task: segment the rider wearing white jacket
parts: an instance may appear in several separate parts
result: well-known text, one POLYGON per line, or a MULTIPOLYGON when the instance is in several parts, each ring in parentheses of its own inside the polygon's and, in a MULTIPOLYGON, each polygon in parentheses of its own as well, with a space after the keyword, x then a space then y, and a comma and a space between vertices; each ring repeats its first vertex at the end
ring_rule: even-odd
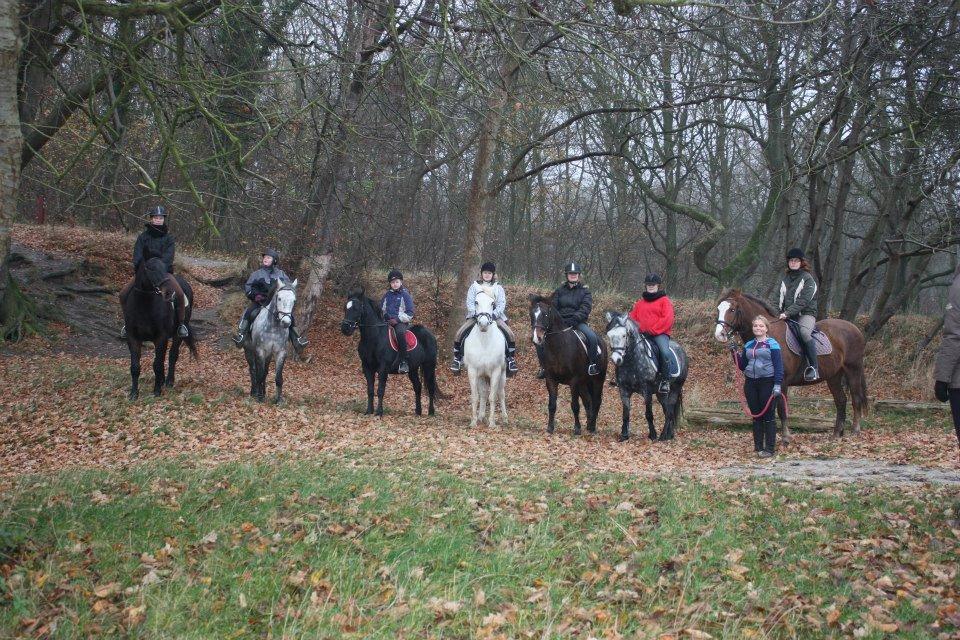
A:
POLYGON ((519 370, 515 359, 516 343, 515 334, 509 326, 505 311, 506 299, 504 288, 496 280, 495 263, 486 261, 481 267, 481 278, 471 283, 466 296, 466 320, 457 331, 454 342, 453 349, 454 353, 451 365, 451 371, 458 376, 463 366, 463 343, 476 323, 476 297, 483 290, 495 300, 493 318, 505 336, 506 342, 507 377, 511 377, 519 370))

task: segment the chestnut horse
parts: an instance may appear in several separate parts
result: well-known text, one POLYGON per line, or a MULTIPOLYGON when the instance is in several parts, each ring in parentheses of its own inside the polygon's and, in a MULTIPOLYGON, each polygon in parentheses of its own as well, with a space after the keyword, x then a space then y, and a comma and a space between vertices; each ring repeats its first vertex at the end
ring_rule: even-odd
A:
MULTIPOLYGON (((779 313, 762 300, 736 289, 731 289, 722 294, 718 306, 715 336, 719 342, 729 342, 734 334, 738 334, 744 343, 753 338, 752 321, 758 315, 765 315, 771 321, 769 334, 781 344, 784 369, 782 392, 786 396, 788 386, 827 383, 835 402, 837 412, 834 431, 834 437, 842 437, 844 433, 847 399, 843 387, 845 381, 851 396, 853 411, 852 431, 855 435, 860 433, 860 420, 868 411, 868 396, 864 370, 865 338, 859 328, 848 321, 830 318, 817 322, 817 328, 828 337, 833 348, 832 354, 818 356, 819 379, 807 383, 803 378, 805 359, 795 354, 787 348, 786 332, 789 328, 786 321, 778 320, 779 313)), ((781 404, 778 408, 784 442, 790 442, 790 431, 781 404)))

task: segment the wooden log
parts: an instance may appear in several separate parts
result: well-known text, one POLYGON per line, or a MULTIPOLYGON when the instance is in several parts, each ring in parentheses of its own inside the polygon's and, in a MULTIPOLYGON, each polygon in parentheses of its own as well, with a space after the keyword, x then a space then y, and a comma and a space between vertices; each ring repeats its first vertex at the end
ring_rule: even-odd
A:
MULTIPOLYGON (((683 415, 689 424, 704 427, 737 427, 748 428, 752 426, 752 420, 739 410, 717 409, 692 409, 684 411, 683 415)), ((790 415, 789 424, 791 429, 823 432, 824 431, 832 431, 834 427, 834 420, 820 417, 797 415, 790 415)))
MULTIPOLYGON (((949 404, 890 399, 871 399, 870 404, 871 409, 886 411, 904 411, 946 413, 950 411, 949 404)), ((789 398, 790 407, 821 410, 830 410, 834 408, 833 398, 789 398)), ((718 405, 723 408, 734 408, 740 406, 739 401, 735 400, 721 400, 718 405)))

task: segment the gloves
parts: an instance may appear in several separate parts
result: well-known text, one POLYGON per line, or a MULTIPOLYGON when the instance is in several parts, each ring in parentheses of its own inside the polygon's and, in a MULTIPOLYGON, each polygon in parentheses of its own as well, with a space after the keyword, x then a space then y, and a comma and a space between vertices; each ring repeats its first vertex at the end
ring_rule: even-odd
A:
POLYGON ((412 317, 404 312, 400 312, 398 315, 398 320, 401 322, 406 323, 410 322, 411 319, 412 321, 412 317))
POLYGON ((389 325, 395 327, 399 322, 397 318, 391 318, 387 321, 389 325))
POLYGON ((781 385, 777 384, 773 385, 772 394, 775 398, 781 395, 781 385))
POLYGON ((934 394, 937 400, 944 402, 948 401, 949 399, 948 383, 944 381, 937 380, 935 384, 934 390, 934 394))
POLYGON ((255 294, 253 299, 255 303, 260 304, 261 304, 266 301, 266 297, 264 294, 258 293, 256 294, 255 294))

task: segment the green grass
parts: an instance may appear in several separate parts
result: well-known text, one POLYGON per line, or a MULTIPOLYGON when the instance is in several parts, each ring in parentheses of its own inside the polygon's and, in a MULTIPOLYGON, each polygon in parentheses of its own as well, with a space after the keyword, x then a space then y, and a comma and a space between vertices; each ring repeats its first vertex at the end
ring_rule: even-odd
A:
MULTIPOLYGON (((565 478, 534 470, 441 468, 429 460, 377 461, 360 454, 349 458, 228 465, 203 470, 176 463, 142 466, 120 473, 89 471, 25 480, 0 503, 0 637, 45 629, 56 638, 129 633, 142 637, 474 637, 536 633, 536 637, 652 637, 694 628, 719 637, 847 635, 858 629, 868 637, 882 637, 880 629, 864 621, 880 615, 904 637, 929 638, 945 593, 957 591, 956 574, 945 579, 932 569, 953 564, 958 544, 943 513, 904 494, 854 488, 820 491, 748 482, 709 485, 693 481, 642 481, 610 474, 565 478), (834 626, 827 626, 826 612, 833 605, 842 613, 834 626), (872 586, 885 576, 894 582, 886 592, 872 586)), ((944 633, 958 629, 940 621, 944 633)))

